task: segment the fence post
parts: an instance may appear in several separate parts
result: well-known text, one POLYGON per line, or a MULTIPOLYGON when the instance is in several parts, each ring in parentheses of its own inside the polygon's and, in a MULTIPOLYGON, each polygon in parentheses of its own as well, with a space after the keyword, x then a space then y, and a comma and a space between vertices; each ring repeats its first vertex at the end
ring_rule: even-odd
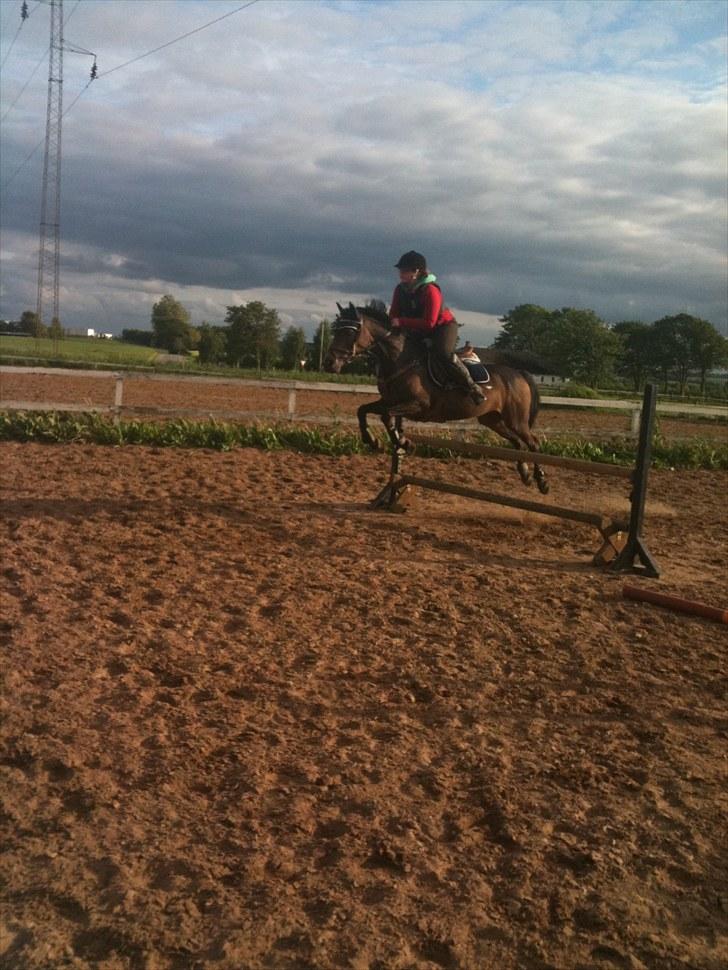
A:
POLYGON ((114 423, 118 424, 120 420, 123 397, 123 374, 117 374, 116 378, 114 400, 114 423))
POLYGON ((292 421, 295 419, 296 407, 296 391, 295 387, 289 389, 288 398, 288 419, 292 421))
POLYGON ((641 411, 638 409, 636 409, 631 412, 630 433, 633 436, 637 436, 639 432, 641 415, 641 411))

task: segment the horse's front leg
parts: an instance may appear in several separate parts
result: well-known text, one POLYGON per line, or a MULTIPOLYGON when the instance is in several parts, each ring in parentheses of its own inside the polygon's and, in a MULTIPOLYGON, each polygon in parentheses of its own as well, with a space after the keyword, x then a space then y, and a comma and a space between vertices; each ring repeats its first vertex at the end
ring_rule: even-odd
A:
POLYGON ((414 443, 407 438, 403 430, 403 417, 400 415, 395 415, 395 424, 396 446, 409 454, 413 453, 416 447, 414 443))
POLYGON ((382 400, 380 400, 362 405, 357 409, 357 415, 360 432, 361 440, 371 451, 378 452, 382 450, 382 446, 379 440, 372 435, 367 423, 367 416, 370 414, 379 414, 386 427, 385 416, 389 417, 382 400))
POLYGON ((393 416, 389 411, 384 411, 381 419, 392 445, 395 450, 401 449, 409 453, 414 450, 414 446, 406 437, 403 432, 403 419, 400 415, 393 416))

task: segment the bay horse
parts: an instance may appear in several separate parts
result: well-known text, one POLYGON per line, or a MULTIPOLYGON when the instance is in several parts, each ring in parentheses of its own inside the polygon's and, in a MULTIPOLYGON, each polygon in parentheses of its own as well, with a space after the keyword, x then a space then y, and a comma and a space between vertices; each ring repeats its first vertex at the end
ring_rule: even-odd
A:
MULTIPOLYGON (((519 451, 539 452, 539 441, 531 429, 539 409, 539 393, 532 376, 521 365, 525 359, 509 352, 490 351, 486 359, 488 382, 483 389, 486 396, 484 403, 476 404, 461 389, 434 376, 418 342, 408 341, 402 331, 392 333, 384 306, 355 307, 351 302, 346 309, 337 303, 339 313, 332 327, 332 338, 324 362, 324 369, 330 373, 337 373, 358 355, 369 354, 374 360, 380 398, 359 407, 357 411, 361 439, 370 450, 381 451, 381 444, 372 434, 367 423, 368 414, 379 415, 394 448, 412 451, 414 447, 402 431, 402 419, 426 422, 445 422, 475 417, 480 424, 494 431, 519 451)), ((549 491, 549 485, 542 468, 534 460, 533 477, 544 495, 549 491)), ((524 485, 532 481, 527 463, 516 458, 517 469, 524 485)))

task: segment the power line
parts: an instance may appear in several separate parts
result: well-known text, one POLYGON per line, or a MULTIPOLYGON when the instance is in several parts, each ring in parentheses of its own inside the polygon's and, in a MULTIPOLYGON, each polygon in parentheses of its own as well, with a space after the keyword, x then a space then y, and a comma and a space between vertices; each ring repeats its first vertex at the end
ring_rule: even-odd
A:
MULTIPOLYGON (((23 3, 23 12, 21 18, 21 22, 17 29, 12 41, 0 65, 0 69, 5 66, 5 64, 25 22, 41 5, 41 0, 36 4, 32 11, 28 12, 27 9, 27 3, 23 3)), ((65 24, 67 24, 73 14, 81 1, 82 0, 77 0, 76 4, 71 12, 65 20, 65 24)))
MULTIPOLYGON (((96 75, 96 79, 107 76, 140 60, 172 45, 217 23, 237 13, 254 5, 260 0, 249 0, 249 1, 223 15, 208 22, 170 41, 115 67, 108 71, 96 75)), ((2 188, 6 190, 20 172, 35 154, 44 142, 42 138, 8 179, 2 188)), ((74 100, 63 113, 62 118, 66 116, 92 83, 93 77, 79 93, 74 100)), ((76 6, 64 23, 64 27, 81 1, 77 0, 76 6)))
MULTIPOLYGON (((9 178, 3 186, 3 190, 7 189, 15 178, 35 154, 44 143, 45 139, 43 137, 35 146, 9 178)), ((90 79, 83 88, 79 92, 75 98, 67 108, 63 112, 61 118, 65 118, 70 111, 92 83, 90 79)))
MULTIPOLYGON (((44 61, 50 48, 46 48, 25 84, 20 91, 15 99, 2 116, 0 121, 4 121, 10 112, 17 103, 27 88, 40 66, 44 61)), ((63 23, 65 27, 77 9, 81 0, 77 0, 76 4, 63 23)), ((31 13, 35 11, 40 4, 39 2, 31 13)), ((83 53, 92 53, 83 51, 83 53)), ((21 28, 23 22, 21 20, 21 28)))
POLYGON ((21 19, 21 22, 17 29, 12 41, 0 66, 0 70, 4 67, 7 60, 11 52, 19 34, 25 21, 21 19))
POLYGON ((30 76, 21 90, 0 120, 4 121, 7 116, 18 101, 30 83, 40 66, 44 61, 48 53, 48 49, 46 49, 37 63, 30 76))
POLYGON ((27 0, 23 1, 21 9, 21 21, 18 27, 11 43, 0 65, 0 69, 5 66, 5 64, 16 41, 22 28, 33 12, 41 5, 40 0, 33 9, 33 11, 28 12, 27 0))
POLYGON ((250 1, 223 15, 208 22, 174 39, 151 50, 98 75, 99 78, 107 76, 138 61, 201 31, 237 13, 254 5, 259 0, 248 0, 250 1))

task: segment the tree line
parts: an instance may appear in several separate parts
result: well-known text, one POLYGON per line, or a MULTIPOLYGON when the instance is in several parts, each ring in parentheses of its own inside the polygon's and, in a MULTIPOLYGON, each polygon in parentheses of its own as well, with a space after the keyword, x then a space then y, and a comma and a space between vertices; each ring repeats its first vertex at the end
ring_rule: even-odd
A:
MULTIPOLYGON (((709 373, 728 364, 728 342, 709 321, 684 313, 666 316, 651 323, 627 320, 609 325, 590 309, 549 309, 533 304, 521 304, 499 318, 502 326, 492 346, 496 349, 526 354, 540 359, 551 374, 596 388, 627 384, 638 392, 648 380, 658 380, 665 390, 673 383, 683 395, 690 379, 696 378, 704 395, 709 373)), ((278 367, 292 372, 303 368, 320 371, 331 337, 331 323, 324 319, 319 323, 312 341, 307 341, 303 328, 291 326, 283 333, 278 312, 259 301, 227 307, 224 323, 192 325, 189 311, 171 295, 164 295, 151 309, 151 330, 123 329, 121 340, 163 349, 175 355, 196 351, 202 364, 257 368, 262 371, 278 367)), ((35 313, 26 310, 15 327, 34 336, 46 336, 35 313)), ((365 372, 366 361, 354 361, 352 367, 365 372)))
POLYGON ((324 357, 331 338, 331 323, 325 319, 321 321, 311 342, 307 341, 304 331, 301 327, 290 326, 283 334, 278 312, 259 301, 228 307, 223 326, 204 322, 198 326, 192 326, 187 309, 171 295, 166 295, 153 306, 151 317, 152 330, 124 329, 121 340, 163 349, 173 354, 186 354, 196 350, 200 362, 204 364, 233 366, 266 370, 276 367, 295 371, 305 367, 321 371, 324 357))
MULTIPOLYGON (((522 304, 500 318, 502 327, 493 344, 496 349, 527 353, 541 359, 551 374, 596 388, 625 382, 638 392, 647 380, 659 379, 665 391, 670 383, 676 383, 680 394, 685 394, 689 377, 695 375, 704 395, 708 373, 728 362, 728 341, 706 320, 683 313, 647 323, 628 320, 609 325, 590 309, 549 309, 533 304, 522 304)), ((204 324, 194 329, 183 306, 171 296, 165 296, 152 308, 152 338, 155 345, 178 353, 197 348, 202 363, 224 363, 263 370, 279 366, 291 371, 305 366, 319 371, 330 340, 330 323, 323 319, 309 345, 301 328, 292 326, 282 335, 278 312, 257 301, 227 308, 224 327, 204 324)))
POLYGON ((2 327, 5 333, 28 335, 38 338, 47 338, 62 339, 65 333, 56 317, 50 326, 43 325, 37 313, 33 311, 27 310, 22 312, 20 319, 16 321, 6 321, 2 327))
POLYGON ((563 378, 570 378, 593 388, 626 381, 637 392, 650 380, 658 380, 666 391, 670 383, 676 383, 680 394, 684 394, 691 376, 697 376, 701 394, 705 393, 707 376, 712 371, 728 363, 728 342, 710 322, 684 313, 664 317, 651 323, 627 320, 608 325, 591 310, 567 308, 551 310, 532 304, 524 304, 515 308, 501 318, 502 328, 494 343, 494 348, 532 354, 547 362, 551 372, 563 378))

